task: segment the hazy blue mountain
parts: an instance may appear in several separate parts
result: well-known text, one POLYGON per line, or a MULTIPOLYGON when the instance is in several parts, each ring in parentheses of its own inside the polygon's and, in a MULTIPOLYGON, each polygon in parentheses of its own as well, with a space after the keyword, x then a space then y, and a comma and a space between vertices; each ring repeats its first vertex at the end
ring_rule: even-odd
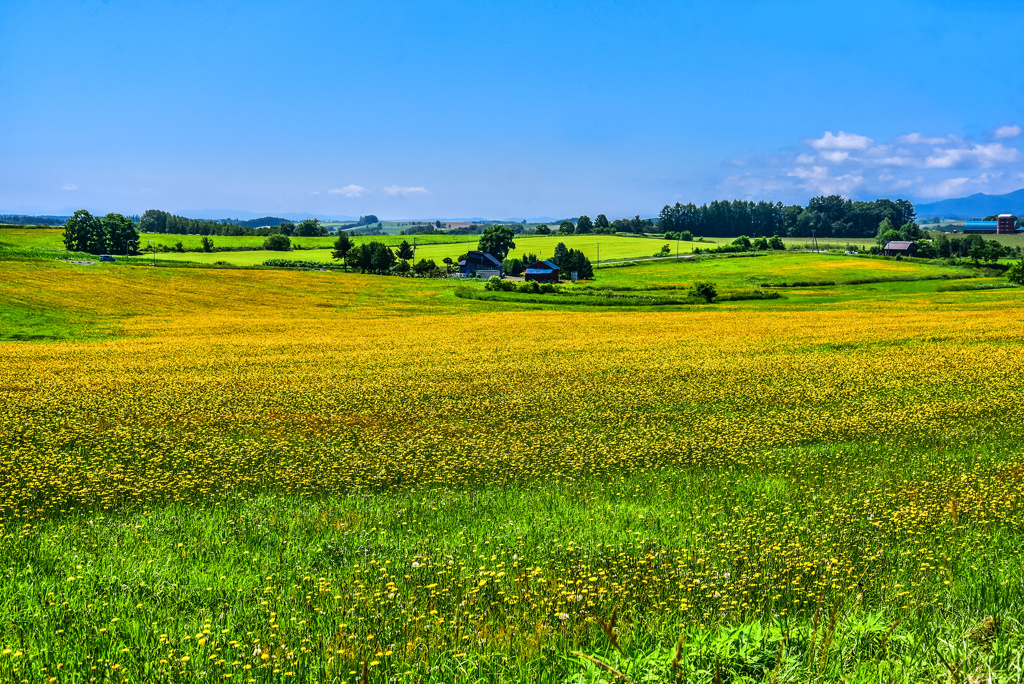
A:
POLYGON ((962 198, 948 199, 930 203, 915 204, 918 220, 934 217, 968 219, 983 218, 990 215, 1002 213, 1009 213, 1019 216, 1024 215, 1024 188, 1002 195, 989 195, 978 193, 962 198))
MULTIPOLYGON (((261 218, 269 214, 240 210, 188 210, 174 213, 191 218, 198 218, 221 221, 232 218, 246 220, 261 218)), ((359 217, 337 216, 327 217, 317 214, 289 212, 285 213, 275 213, 271 216, 295 222, 310 218, 320 218, 320 220, 356 221, 359 217)))

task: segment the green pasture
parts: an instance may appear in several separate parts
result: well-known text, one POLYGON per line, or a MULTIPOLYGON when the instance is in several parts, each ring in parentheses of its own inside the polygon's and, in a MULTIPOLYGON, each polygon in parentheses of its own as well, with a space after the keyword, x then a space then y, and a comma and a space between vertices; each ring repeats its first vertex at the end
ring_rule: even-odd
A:
MULTIPOLYGON (((593 262, 635 258, 654 255, 666 244, 672 253, 688 254, 695 249, 730 243, 733 238, 705 238, 700 242, 671 241, 648 236, 568 235, 547 235, 518 235, 512 256, 520 256, 525 252, 537 254, 542 258, 550 257, 559 241, 584 252, 593 262)), ((433 259, 438 262, 446 256, 455 258, 469 249, 474 249, 480 238, 476 235, 425 235, 407 236, 396 233, 380 236, 353 236, 357 243, 377 241, 394 248, 404 242, 435 246, 421 254, 417 249, 417 258, 433 259), (440 245, 459 245, 446 247, 440 245)), ((0 226, 0 246, 7 246, 48 250, 63 250, 63 230, 59 228, 31 228, 0 226)), ((202 235, 151 234, 142 233, 138 245, 145 250, 148 246, 172 248, 180 242, 185 250, 201 250, 202 235)), ((215 247, 261 247, 267 238, 260 236, 210 236, 215 247)), ((309 248, 331 249, 336 237, 332 235, 325 237, 291 237, 292 243, 309 248)), ((867 246, 875 243, 872 239, 829 240, 818 240, 819 249, 841 249, 847 244, 867 246)), ((185 255, 161 253, 160 258, 192 260, 202 263, 213 263, 194 254, 185 255)), ((803 238, 783 238, 787 246, 810 247, 810 240, 803 238)), ((240 265, 260 263, 230 255, 221 260, 240 265)), ((1015 236, 1000 236, 1001 240, 1024 240, 1015 236)))
POLYGON ((64 250, 63 237, 63 230, 58 228, 27 228, 20 226, 13 226, 1 225, 0 230, 0 247, 34 248, 48 250, 64 250))
MULTIPOLYGON (((991 240, 995 240, 1006 246, 1024 248, 1024 233, 1016 234, 981 234, 980 237, 987 241, 991 240)), ((966 235, 962 233, 953 234, 946 232, 946 236, 951 239, 962 239, 966 235)), ((931 235, 933 238, 938 236, 939 231, 932 231, 931 235)))
POLYGON ((695 281, 708 280, 733 288, 756 287, 763 283, 773 284, 829 280, 841 286, 849 281, 875 278, 957 276, 967 276, 971 272, 967 269, 881 258, 785 251, 781 252, 755 253, 757 256, 701 257, 689 259, 672 259, 644 262, 634 266, 599 269, 595 275, 595 284, 605 287, 690 287, 695 281))
MULTIPOLYGON (((688 258, 652 260, 598 269, 595 280, 563 285, 561 294, 484 293, 483 282, 470 280, 385 277, 331 271, 327 277, 370 279, 376 295, 403 301, 417 307, 463 297, 468 307, 498 310, 534 309, 585 310, 611 307, 658 306, 657 302, 643 301, 643 297, 664 298, 673 302, 686 298, 689 288, 698 281, 714 281, 721 295, 734 295, 753 291, 780 294, 780 299, 715 302, 714 308, 789 309, 809 309, 838 305, 858 309, 895 305, 915 306, 927 301, 927 306, 968 302, 996 306, 1016 306, 1022 296, 1019 288, 984 289, 1006 285, 1006 279, 983 269, 871 257, 786 251, 761 253, 756 256, 700 256, 688 258), (609 296, 624 296, 628 299, 609 300, 609 296), (762 283, 780 286, 762 288, 762 283), (951 284, 963 289, 950 291, 951 284)), ((282 253, 248 252, 232 253, 238 266, 260 266, 266 256, 312 261, 329 259, 329 253, 322 250, 282 253)), ((224 254, 170 254, 157 256, 157 265, 166 266, 177 264, 211 265, 224 254)), ((137 257, 133 261, 149 263, 152 257, 137 257)), ((110 268, 118 265, 96 264, 92 268, 110 268)))
MULTIPOLYGON (((626 260, 654 256, 667 241, 649 238, 613 236, 515 236, 516 247, 509 255, 513 257, 521 257, 527 253, 532 253, 543 259, 552 257, 556 244, 563 243, 569 248, 581 250, 596 264, 600 253, 601 261, 626 260)), ((159 253, 158 260, 211 264, 221 261, 240 266, 260 265, 267 259, 277 258, 329 262, 333 261, 330 248, 294 250, 286 252, 267 251, 159 253)), ((477 247, 479 236, 417 236, 416 261, 423 259, 433 260, 440 265, 446 257, 456 260, 463 254, 477 247)), ((390 236, 386 238, 356 237, 357 243, 376 240, 395 248, 405 239, 412 245, 412 237, 390 236)), ((680 242, 680 254, 688 254, 696 247, 711 247, 714 243, 700 243, 680 242)), ((314 244, 314 240, 323 241, 333 245, 333 238, 299 238, 292 241, 301 245, 314 244)), ((214 238, 214 246, 219 245, 218 238, 214 238)))

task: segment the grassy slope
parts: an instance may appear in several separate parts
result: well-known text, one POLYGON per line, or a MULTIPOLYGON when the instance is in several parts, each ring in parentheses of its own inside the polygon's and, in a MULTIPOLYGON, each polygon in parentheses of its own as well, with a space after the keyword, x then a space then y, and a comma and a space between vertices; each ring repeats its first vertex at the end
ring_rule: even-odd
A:
MULTIPOLYGON (((696 247, 706 247, 731 242, 725 238, 709 238, 704 243, 682 242, 676 243, 654 238, 607 236, 517 236, 513 257, 529 252, 544 258, 550 257, 559 241, 571 248, 581 250, 596 263, 599 250, 601 261, 629 259, 654 255, 667 243, 674 254, 678 245, 680 254, 687 254, 696 247)), ((427 246, 417 250, 416 257, 436 260, 438 264, 446 257, 455 259, 469 249, 475 249, 480 236, 410 236, 387 235, 376 237, 355 236, 357 242, 379 241, 396 248, 403 240, 427 246)), ((265 251, 247 252, 212 252, 160 253, 158 259, 210 264, 220 261, 242 266, 258 265, 268 258, 281 258, 281 253, 265 251)), ((0 247, 5 245, 46 250, 62 250, 62 229, 27 229, 0 227, 0 247)), ((293 237, 292 241, 304 247, 319 248, 288 253, 284 258, 320 261, 330 261, 334 237, 314 238, 293 237)), ((140 239, 141 246, 156 245, 172 247, 179 242, 187 249, 200 249, 201 235, 181 235, 143 234, 140 239)), ((266 238, 241 236, 227 237, 213 236, 215 247, 260 247, 266 238)), ((820 247, 842 247, 847 241, 820 241, 820 247)), ((805 245, 807 240, 786 238, 787 245, 805 245)), ((873 244, 872 240, 849 240, 853 244, 873 244)))

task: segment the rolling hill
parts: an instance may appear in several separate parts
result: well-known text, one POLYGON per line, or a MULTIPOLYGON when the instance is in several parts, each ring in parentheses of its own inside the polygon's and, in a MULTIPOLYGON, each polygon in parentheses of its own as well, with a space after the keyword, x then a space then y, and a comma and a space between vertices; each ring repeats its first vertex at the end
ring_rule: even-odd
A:
POLYGON ((1024 188, 1002 195, 989 195, 978 193, 962 198, 947 199, 931 203, 916 204, 916 211, 919 219, 933 217, 966 219, 983 218, 990 215, 1002 213, 1011 213, 1019 216, 1024 214, 1024 188))

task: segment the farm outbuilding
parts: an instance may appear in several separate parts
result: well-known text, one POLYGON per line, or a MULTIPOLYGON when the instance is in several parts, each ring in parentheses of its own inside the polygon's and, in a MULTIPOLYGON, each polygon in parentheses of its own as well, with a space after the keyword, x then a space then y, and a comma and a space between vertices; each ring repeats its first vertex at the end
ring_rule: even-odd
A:
POLYGON ((1002 214, 997 216, 997 234, 1014 234, 1019 232, 1017 218, 1011 214, 1002 214))
POLYGON ((966 221, 964 226, 963 233, 968 234, 1015 234, 1020 232, 1019 225, 1015 216, 1011 214, 1002 214, 997 216, 997 220, 988 220, 966 221))
POLYGON ((532 281, 557 283, 559 279, 559 266, 548 260, 542 260, 525 268, 524 281, 532 281))
POLYGON ((883 252, 885 256, 912 256, 917 252, 917 247, 913 241, 890 241, 885 246, 883 252))
POLYGON ((968 234, 995 234, 998 229, 998 221, 982 221, 966 221, 963 229, 963 233, 968 234))
POLYGON ((502 262, 489 253, 478 251, 469 251, 463 259, 459 261, 459 270, 463 275, 487 278, 496 275, 500 277, 503 275, 503 267, 502 262))

